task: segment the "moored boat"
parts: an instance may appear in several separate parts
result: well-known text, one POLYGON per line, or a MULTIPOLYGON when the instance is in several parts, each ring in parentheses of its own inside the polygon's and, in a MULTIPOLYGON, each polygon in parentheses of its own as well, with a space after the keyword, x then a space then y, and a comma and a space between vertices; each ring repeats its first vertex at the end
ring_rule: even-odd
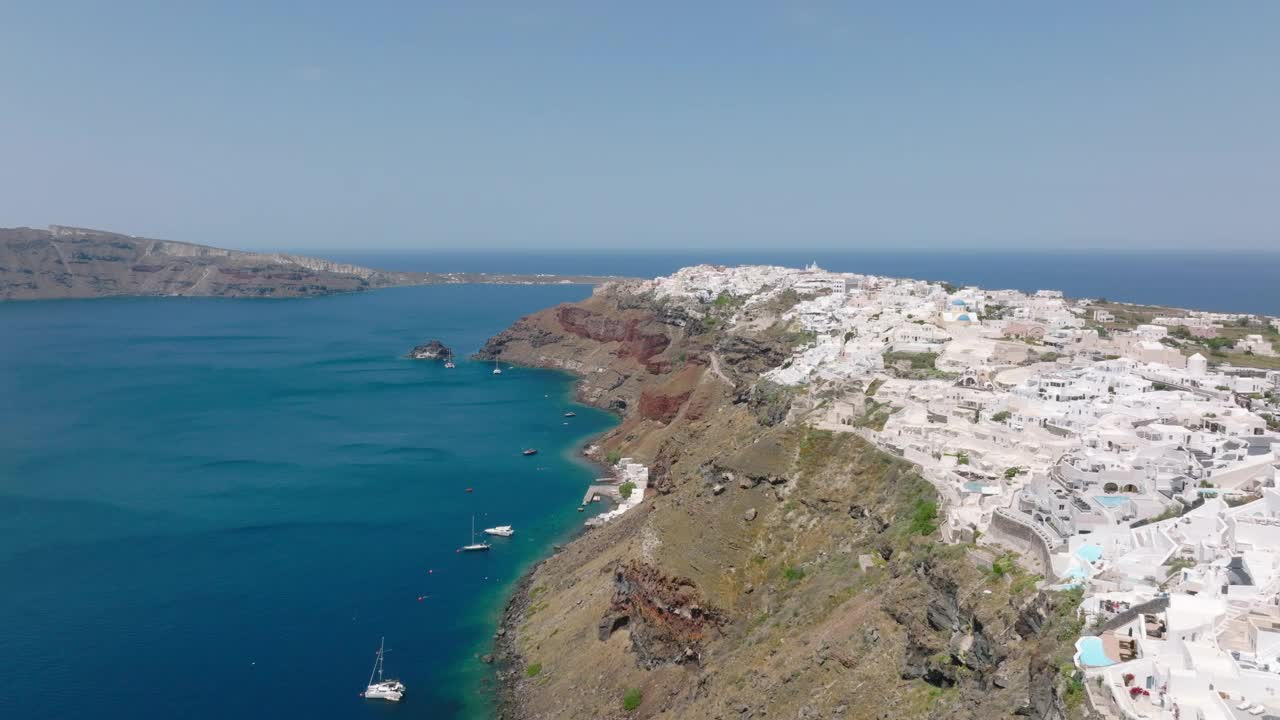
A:
POLYGON ((376 655, 375 665, 371 673, 367 687, 362 696, 368 699, 380 699, 398 703, 401 700, 406 689, 402 682, 395 680, 386 680, 383 676, 383 669, 385 650, 385 637, 383 637, 376 655))
POLYGON ((483 531, 485 534, 503 537, 509 537, 515 534, 512 526, 508 525, 502 525, 491 528, 488 528, 483 531))
POLYGON ((460 548, 459 548, 458 552, 467 552, 488 551, 491 547, 488 543, 482 542, 477 543, 475 539, 474 520, 474 516, 472 516, 471 535, 471 543, 460 548))

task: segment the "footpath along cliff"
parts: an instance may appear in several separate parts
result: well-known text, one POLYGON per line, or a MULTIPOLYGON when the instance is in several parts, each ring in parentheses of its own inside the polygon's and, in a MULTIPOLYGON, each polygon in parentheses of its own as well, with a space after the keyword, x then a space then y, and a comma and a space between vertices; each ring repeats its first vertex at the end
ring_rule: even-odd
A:
POLYGON ((631 282, 604 285, 588 300, 531 314, 487 342, 478 357, 574 372, 582 401, 620 413, 623 422, 597 441, 598 457, 630 456, 650 466, 652 497, 614 522, 584 534, 541 563, 520 585, 504 616, 495 651, 501 687, 498 715, 509 720, 565 718, 846 718, 992 718, 1016 716, 1052 720, 1086 716, 1085 693, 1070 666, 1078 597, 1039 592, 1034 578, 980 547, 941 542, 934 490, 907 464, 851 435, 808 428, 806 399, 760 380, 760 372, 783 362, 792 346, 808 338, 780 317, 795 299, 779 298, 746 311, 723 301, 690 305, 656 299, 631 282))

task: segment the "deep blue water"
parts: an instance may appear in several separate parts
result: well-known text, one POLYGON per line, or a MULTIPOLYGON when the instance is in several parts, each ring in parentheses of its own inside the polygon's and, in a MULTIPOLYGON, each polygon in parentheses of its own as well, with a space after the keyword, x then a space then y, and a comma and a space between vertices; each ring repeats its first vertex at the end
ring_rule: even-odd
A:
POLYGON ((958 251, 758 251, 724 250, 693 252, 553 252, 339 253, 318 251, 314 254, 385 269, 410 271, 611 274, 646 277, 669 274, 684 266, 701 263, 730 264, 771 264, 798 267, 817 261, 824 269, 978 285, 989 289, 1059 289, 1074 297, 1104 297, 1108 299, 1209 310, 1280 314, 1280 253, 1092 252, 1024 252, 958 251))
POLYGON ((593 471, 574 456, 579 444, 614 421, 584 406, 566 422, 570 380, 559 374, 518 368, 494 377, 489 365, 461 361, 457 370, 402 358, 411 345, 437 336, 464 355, 524 313, 587 295, 587 287, 448 287, 404 289, 304 300, 145 299, 0 304, 0 718, 469 718, 487 715, 479 686, 493 671, 472 656, 487 649, 496 611, 521 570, 581 524, 577 503, 593 471), (387 669, 405 680, 410 693, 399 707, 359 699, 381 634, 388 642, 387 669), (471 513, 480 527, 512 523, 518 532, 486 555, 454 553, 468 538, 471 513), (526 445, 543 450, 533 459, 520 455, 526 445))

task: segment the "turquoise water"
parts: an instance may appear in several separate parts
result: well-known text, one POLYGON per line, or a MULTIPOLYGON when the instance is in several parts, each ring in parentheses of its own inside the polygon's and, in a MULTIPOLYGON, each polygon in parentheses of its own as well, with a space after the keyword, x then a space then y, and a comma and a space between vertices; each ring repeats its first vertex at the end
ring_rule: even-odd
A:
POLYGON ((1129 498, 1122 496, 1094 496, 1094 499, 1106 507, 1118 507, 1126 504, 1129 502, 1129 498))
POLYGON ((1076 552, 1077 556, 1092 563, 1098 562, 1101 558, 1103 554, 1103 550, 1100 546, 1092 544, 1084 544, 1079 547, 1076 552))
POLYGON ((566 421, 570 380, 561 374, 519 368, 494 377, 489 365, 461 362, 456 370, 402 358, 410 346, 436 336, 464 355, 524 313, 588 295, 589 288, 440 286, 305 300, 138 299, 0 304, 0 656, 7 661, 0 693, 0 717, 84 718, 387 717, 472 718, 487 714, 482 685, 492 672, 472 656, 486 650, 506 590, 522 570, 581 524, 577 503, 594 472, 574 456, 579 443, 613 424, 606 414, 582 406, 566 421), (390 648, 386 669, 405 680, 410 692, 399 707, 359 699, 381 634, 390 648), (473 512, 478 526, 515 525, 514 538, 495 538, 491 553, 459 555, 473 512), (530 459, 519 452, 529 445, 542 451, 530 459))
POLYGON ((1076 643, 1078 661, 1081 665, 1091 667, 1104 667, 1112 665, 1116 662, 1105 654, 1101 638, 1094 636, 1083 636, 1076 643))

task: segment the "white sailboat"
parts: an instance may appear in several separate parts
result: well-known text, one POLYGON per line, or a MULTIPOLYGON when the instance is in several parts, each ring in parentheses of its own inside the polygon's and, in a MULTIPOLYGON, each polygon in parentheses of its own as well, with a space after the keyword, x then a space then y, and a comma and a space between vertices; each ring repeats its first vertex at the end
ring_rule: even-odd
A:
POLYGON ((495 360, 495 366, 492 372, 492 374, 493 374, 497 375, 502 373, 502 371, 499 366, 497 360, 495 360))
POLYGON ((383 666, 385 651, 385 637, 383 637, 376 657, 375 664, 371 673, 368 685, 362 696, 368 699, 379 699, 397 702, 401 700, 406 689, 404 685, 397 680, 385 680, 383 676, 383 666))
POLYGON ((474 514, 471 521, 471 544, 464 546, 457 551, 460 552, 488 551, 491 547, 488 543, 482 542, 478 543, 475 541, 474 514))

